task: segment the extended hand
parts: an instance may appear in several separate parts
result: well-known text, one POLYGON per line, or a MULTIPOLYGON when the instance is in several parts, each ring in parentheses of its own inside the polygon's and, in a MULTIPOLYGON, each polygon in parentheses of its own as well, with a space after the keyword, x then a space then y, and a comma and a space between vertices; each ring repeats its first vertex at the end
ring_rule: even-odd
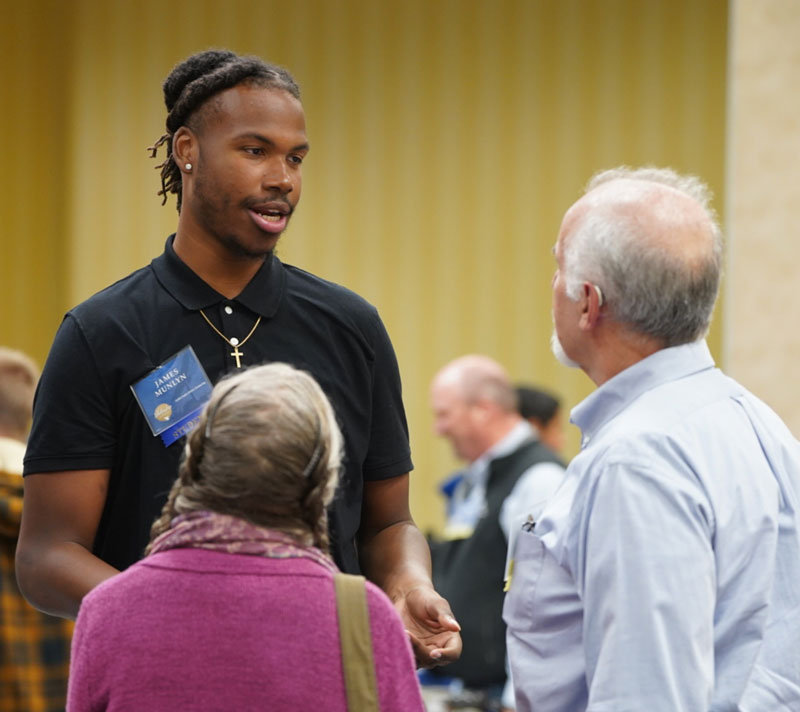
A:
POLYGON ((431 588, 419 587, 410 590, 402 599, 395 600, 395 604, 402 618, 411 641, 418 667, 430 668, 449 663, 457 659, 461 655, 462 643, 459 633, 460 627, 454 617, 447 601, 431 588))

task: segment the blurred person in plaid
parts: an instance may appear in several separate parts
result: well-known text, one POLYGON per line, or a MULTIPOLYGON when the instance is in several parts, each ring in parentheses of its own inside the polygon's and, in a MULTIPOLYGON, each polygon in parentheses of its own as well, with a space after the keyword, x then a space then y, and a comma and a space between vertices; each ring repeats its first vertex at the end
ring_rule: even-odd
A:
POLYGON ((32 401, 38 377, 38 369, 29 357, 20 352, 0 346, 0 712, 46 712, 64 709, 69 665, 69 652, 73 623, 41 613, 26 602, 17 586, 14 559, 21 514, 23 492, 22 465, 26 439, 31 420, 32 401))

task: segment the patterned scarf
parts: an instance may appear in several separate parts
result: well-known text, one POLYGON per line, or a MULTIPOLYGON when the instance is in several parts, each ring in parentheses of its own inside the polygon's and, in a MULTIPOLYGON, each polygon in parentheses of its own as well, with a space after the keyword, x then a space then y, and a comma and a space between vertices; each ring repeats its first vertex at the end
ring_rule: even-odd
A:
POLYGON ((318 548, 303 546, 287 534, 274 530, 254 525, 240 518, 210 511, 196 511, 180 515, 172 520, 170 528, 154 540, 150 555, 166 550, 178 548, 199 548, 230 553, 260 556, 271 558, 309 558, 334 573, 339 571, 333 561, 318 548))

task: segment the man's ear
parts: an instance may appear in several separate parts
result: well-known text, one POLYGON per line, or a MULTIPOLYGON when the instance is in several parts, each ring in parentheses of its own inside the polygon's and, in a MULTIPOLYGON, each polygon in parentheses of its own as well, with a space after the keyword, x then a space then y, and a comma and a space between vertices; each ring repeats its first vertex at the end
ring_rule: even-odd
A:
POLYGON ((181 173, 185 174, 190 172, 195 164, 198 151, 198 147, 197 136, 192 130, 185 126, 181 126, 174 135, 172 141, 172 149, 173 157, 181 173))
POLYGON ((594 328, 599 320, 601 308, 604 303, 604 298, 602 292, 599 287, 589 282, 584 282, 582 286, 581 300, 582 308, 579 324, 580 328, 584 330, 590 330, 594 328))
POLYGON ((491 402, 483 398, 479 398, 470 405, 473 419, 481 423, 485 423, 490 417, 490 410, 492 406, 491 402))

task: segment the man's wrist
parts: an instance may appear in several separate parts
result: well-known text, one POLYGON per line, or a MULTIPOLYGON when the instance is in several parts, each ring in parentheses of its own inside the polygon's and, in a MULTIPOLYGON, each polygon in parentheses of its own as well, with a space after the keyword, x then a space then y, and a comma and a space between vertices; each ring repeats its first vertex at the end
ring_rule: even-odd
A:
POLYGON ((385 592, 392 602, 396 602, 399 600, 404 600, 415 591, 421 590, 434 592, 434 588, 430 577, 424 574, 418 575, 396 576, 392 576, 386 581, 384 589, 385 592))

